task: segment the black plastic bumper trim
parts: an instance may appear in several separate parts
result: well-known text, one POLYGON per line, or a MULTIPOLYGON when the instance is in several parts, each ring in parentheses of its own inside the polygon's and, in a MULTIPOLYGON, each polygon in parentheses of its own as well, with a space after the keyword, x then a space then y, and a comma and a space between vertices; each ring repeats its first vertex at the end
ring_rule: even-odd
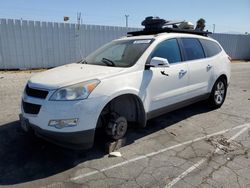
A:
POLYGON ((33 130, 34 130, 35 135, 55 144, 66 148, 80 150, 84 149, 88 149, 92 147, 94 142, 95 129, 85 130, 86 131, 70 132, 57 132, 45 130, 35 125, 29 123, 30 128, 33 130))

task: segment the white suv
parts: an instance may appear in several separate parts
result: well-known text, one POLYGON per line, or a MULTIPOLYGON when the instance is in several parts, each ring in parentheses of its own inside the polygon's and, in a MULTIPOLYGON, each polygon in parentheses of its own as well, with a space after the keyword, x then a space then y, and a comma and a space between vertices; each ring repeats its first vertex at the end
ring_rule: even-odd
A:
POLYGON ((148 33, 129 36, 110 42, 79 62, 62 66, 34 75, 28 82, 22 97, 22 111, 20 115, 21 125, 25 131, 32 131, 38 136, 63 146, 79 149, 92 147, 96 129, 102 127, 110 138, 115 140, 122 138, 125 134, 129 123, 145 128, 147 120, 173 110, 201 100, 207 100, 212 107, 219 108, 224 102, 230 78, 230 59, 218 42, 208 37, 192 34, 170 32, 151 34, 148 33))

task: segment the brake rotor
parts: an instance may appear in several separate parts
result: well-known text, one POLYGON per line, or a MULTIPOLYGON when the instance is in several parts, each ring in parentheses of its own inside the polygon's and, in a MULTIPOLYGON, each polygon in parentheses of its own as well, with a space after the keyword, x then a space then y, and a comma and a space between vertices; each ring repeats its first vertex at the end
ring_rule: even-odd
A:
POLYGON ((106 131, 109 137, 115 140, 121 139, 125 134, 126 134, 128 125, 127 122, 126 118, 122 116, 117 116, 119 117, 115 117, 111 118, 110 122, 108 124, 107 129, 106 131))

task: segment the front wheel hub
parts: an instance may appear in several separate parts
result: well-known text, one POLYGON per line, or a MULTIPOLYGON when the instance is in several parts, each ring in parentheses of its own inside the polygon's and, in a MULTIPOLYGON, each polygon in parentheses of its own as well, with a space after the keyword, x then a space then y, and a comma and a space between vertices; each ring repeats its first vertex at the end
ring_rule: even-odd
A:
POLYGON ((111 118, 111 119, 108 124, 106 131, 109 137, 115 140, 121 139, 126 133, 128 125, 127 122, 126 118, 122 116, 118 116, 120 117, 115 117, 111 118))

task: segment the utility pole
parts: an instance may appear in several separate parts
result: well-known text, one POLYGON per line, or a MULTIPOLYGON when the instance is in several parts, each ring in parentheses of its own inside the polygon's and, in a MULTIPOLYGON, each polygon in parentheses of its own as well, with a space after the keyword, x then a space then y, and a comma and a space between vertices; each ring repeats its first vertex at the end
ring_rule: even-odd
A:
POLYGON ((213 33, 215 33, 215 24, 213 24, 213 33))
POLYGON ((128 28, 128 19, 129 15, 125 15, 126 21, 126 28, 128 28))
POLYGON ((79 30, 81 22, 82 18, 81 20, 81 12, 77 12, 77 22, 78 30, 79 30))

